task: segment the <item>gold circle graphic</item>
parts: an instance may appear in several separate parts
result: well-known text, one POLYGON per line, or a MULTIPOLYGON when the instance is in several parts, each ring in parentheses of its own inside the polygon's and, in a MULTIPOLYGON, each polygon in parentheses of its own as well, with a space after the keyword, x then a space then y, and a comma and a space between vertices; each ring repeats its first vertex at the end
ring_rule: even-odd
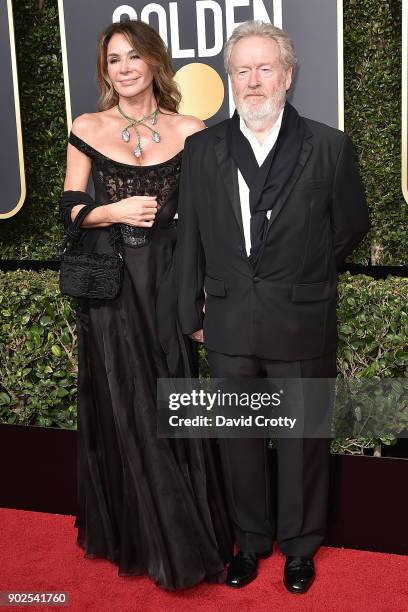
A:
POLYGON ((215 69, 203 63, 189 63, 178 70, 174 78, 179 85, 182 96, 182 100, 180 106, 180 113, 195 116, 203 120, 210 118, 220 109, 224 98, 224 86, 221 78, 215 69))

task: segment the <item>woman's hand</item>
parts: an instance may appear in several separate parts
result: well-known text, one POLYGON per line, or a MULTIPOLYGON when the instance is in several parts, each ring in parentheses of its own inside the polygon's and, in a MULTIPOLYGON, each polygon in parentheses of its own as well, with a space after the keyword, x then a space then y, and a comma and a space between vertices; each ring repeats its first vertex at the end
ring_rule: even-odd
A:
POLYGON ((200 343, 204 343, 203 329, 200 329, 190 335, 191 338, 195 341, 200 343))
POLYGON ((126 198, 115 203, 108 205, 110 214, 110 223, 120 223, 140 227, 152 227, 157 211, 157 203, 156 196, 131 196, 133 197, 126 198))

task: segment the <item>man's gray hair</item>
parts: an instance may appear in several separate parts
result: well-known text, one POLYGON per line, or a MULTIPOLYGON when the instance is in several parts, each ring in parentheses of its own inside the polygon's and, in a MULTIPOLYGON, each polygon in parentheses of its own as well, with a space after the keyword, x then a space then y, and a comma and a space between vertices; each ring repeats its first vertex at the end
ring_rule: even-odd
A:
POLYGON ((224 47, 224 63, 226 72, 230 74, 230 59, 233 48, 237 42, 244 38, 255 36, 269 38, 275 41, 279 46, 281 54, 281 59, 285 72, 290 68, 294 68, 297 62, 296 53, 292 42, 287 33, 283 30, 269 23, 264 22, 257 20, 253 21, 248 21, 236 27, 224 47))

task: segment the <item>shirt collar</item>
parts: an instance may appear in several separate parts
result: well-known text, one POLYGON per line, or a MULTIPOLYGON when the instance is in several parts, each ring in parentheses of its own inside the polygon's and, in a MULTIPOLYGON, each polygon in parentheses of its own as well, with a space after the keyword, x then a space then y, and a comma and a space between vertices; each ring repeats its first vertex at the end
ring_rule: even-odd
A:
POLYGON ((268 133, 262 146, 256 138, 255 134, 248 128, 241 116, 240 117, 240 129, 245 136, 252 141, 256 143, 258 147, 264 147, 268 142, 270 137, 275 131, 279 132, 282 122, 284 109, 283 107, 275 123, 271 129, 268 133))

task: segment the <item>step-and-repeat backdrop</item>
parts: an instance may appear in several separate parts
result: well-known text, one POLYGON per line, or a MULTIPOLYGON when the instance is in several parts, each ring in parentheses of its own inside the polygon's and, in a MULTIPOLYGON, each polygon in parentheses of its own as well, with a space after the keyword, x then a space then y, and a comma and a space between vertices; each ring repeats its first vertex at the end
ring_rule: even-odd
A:
MULTIPOLYGON (((81 113, 96 111, 98 96, 95 77, 96 45, 99 33, 110 23, 126 18, 143 20, 157 29, 168 47, 176 70, 176 77, 183 95, 182 112, 200 117, 209 125, 224 119, 233 112, 233 104, 229 84, 223 68, 222 46, 237 25, 249 19, 259 19, 271 22, 287 30, 294 41, 299 59, 299 66, 289 99, 303 115, 342 129, 344 124, 343 73, 343 11, 342 0, 239 0, 188 0, 149 2, 145 0, 134 0, 125 5, 112 0, 58 0, 68 126, 70 130, 73 119, 81 113)), ((26 190, 13 25, 12 0, 0 0, 0 72, 2 100, 0 118, 0 185, 0 220, 10 218, 19 211, 25 200, 26 190)), ((402 0, 402 87, 401 180, 402 191, 408 204, 408 0, 402 0)))
POLYGON ((0 219, 9 218, 19 211, 24 202, 26 193, 20 117, 17 73, 14 40, 13 18, 11 0, 0 0, 0 75, 1 89, 0 136, 0 219))
MULTIPOLYGON (((343 129, 343 44, 342 27, 343 13, 342 0, 216 0, 188 0, 149 2, 145 0, 136 0, 120 5, 117 0, 58 0, 68 127, 70 130, 73 118, 83 113, 96 111, 98 96, 95 77, 96 47, 99 34, 109 23, 123 19, 141 19, 157 29, 170 51, 183 97, 181 112, 198 116, 211 125, 233 114, 233 103, 229 82, 223 67, 222 45, 237 25, 249 19, 258 19, 269 22, 286 29, 294 41, 299 57, 299 66, 289 99, 303 115, 343 129)), ((0 178, 1 182, 0 219, 5 219, 15 215, 24 203, 26 193, 12 11, 12 0, 0 0, 0 75, 2 86, 2 111, 0 115, 0 178)))
POLYGON ((406 203, 408 203, 408 0, 403 0, 402 5, 402 64, 402 106, 401 104, 402 113, 401 128, 402 126, 401 141, 401 182, 402 190, 406 203))
POLYGON ((342 2, 338 0, 248 0, 187 0, 151 2, 136 0, 123 5, 114 0, 59 0, 61 36, 63 51, 68 124, 69 129, 73 118, 85 112, 95 111, 98 97, 95 78, 96 46, 98 35, 109 23, 125 18, 140 19, 156 28, 168 47, 177 73, 176 77, 183 95, 182 113, 200 116, 209 126, 228 117, 233 109, 228 80, 224 72, 222 50, 224 42, 238 24, 250 19, 258 19, 273 23, 287 30, 294 41, 299 57, 299 66, 290 100, 303 115, 343 129, 343 77, 342 2))

